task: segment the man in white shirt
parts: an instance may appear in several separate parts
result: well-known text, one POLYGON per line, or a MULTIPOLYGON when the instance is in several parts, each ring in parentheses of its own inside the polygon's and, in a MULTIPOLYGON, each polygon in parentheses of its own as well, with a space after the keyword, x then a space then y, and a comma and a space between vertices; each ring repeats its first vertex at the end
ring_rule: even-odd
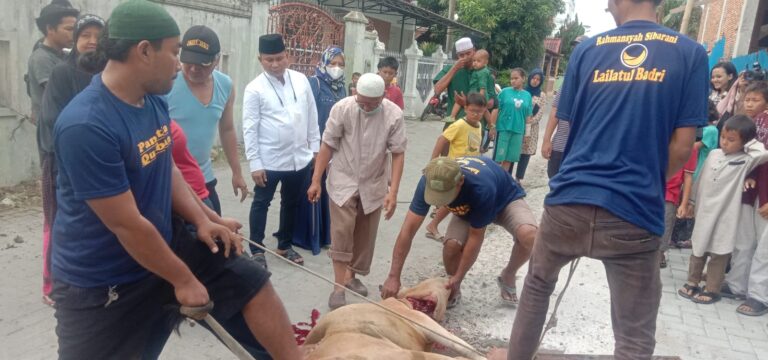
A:
MULTIPOLYGON (((310 170, 313 159, 319 150, 320 139, 315 101, 307 77, 301 73, 288 69, 289 62, 282 37, 278 34, 267 34, 259 38, 259 59, 264 71, 246 86, 244 95, 243 114, 243 124, 245 148, 252 177, 255 183, 254 198, 250 211, 250 239, 263 245, 268 208, 276 190, 277 184, 281 182, 281 204, 279 228, 276 234, 278 241, 278 253, 297 264, 303 264, 303 259, 291 246, 297 207, 303 196, 302 188, 311 174, 310 170)), ((251 245, 252 259, 267 268, 263 251, 251 245)))

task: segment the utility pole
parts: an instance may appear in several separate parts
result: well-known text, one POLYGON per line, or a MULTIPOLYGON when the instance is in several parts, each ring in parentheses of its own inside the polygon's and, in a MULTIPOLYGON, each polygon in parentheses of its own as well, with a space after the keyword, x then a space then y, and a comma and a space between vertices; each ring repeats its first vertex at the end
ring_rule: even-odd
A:
MULTIPOLYGON (((445 52, 450 55, 452 51, 453 47, 453 30, 450 26, 446 30, 446 37, 445 52)), ((451 21, 455 21, 456 0, 448 0, 448 17, 451 21)))
POLYGON ((684 35, 688 35, 688 30, 690 19, 694 6, 694 0, 687 0, 681 24, 680 33, 684 35))

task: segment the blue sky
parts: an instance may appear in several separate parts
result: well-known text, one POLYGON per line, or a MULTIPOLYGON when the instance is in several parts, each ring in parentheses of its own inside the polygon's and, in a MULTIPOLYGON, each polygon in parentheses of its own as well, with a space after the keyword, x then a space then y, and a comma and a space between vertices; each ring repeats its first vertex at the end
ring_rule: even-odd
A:
POLYGON ((608 13, 604 11, 607 6, 607 0, 575 0, 575 8, 580 21, 584 24, 590 26, 590 29, 588 30, 586 35, 591 36, 598 34, 616 27, 613 17, 608 13))

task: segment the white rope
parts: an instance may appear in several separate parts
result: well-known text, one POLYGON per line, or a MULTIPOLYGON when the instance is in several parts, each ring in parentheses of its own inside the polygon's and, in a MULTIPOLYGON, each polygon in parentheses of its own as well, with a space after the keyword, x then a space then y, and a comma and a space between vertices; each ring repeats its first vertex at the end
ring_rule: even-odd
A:
POLYGON ((385 311, 399 318, 400 319, 413 324, 447 341, 476 354, 482 357, 486 356, 472 347, 456 341, 398 313, 397 313, 375 301, 371 300, 360 294, 347 288, 343 285, 337 283, 314 271, 296 263, 273 251, 249 239, 244 238, 247 242, 287 263, 291 266, 299 269, 310 274, 311 275, 332 285, 337 286, 352 294, 356 297, 385 311))
POLYGON ((546 335, 549 330, 557 326, 557 312, 566 291, 569 285, 577 267, 580 261, 580 257, 576 259, 571 261, 569 273, 565 285, 558 296, 552 313, 549 319, 537 345, 536 350, 533 354, 537 354, 540 347, 543 342, 546 335))

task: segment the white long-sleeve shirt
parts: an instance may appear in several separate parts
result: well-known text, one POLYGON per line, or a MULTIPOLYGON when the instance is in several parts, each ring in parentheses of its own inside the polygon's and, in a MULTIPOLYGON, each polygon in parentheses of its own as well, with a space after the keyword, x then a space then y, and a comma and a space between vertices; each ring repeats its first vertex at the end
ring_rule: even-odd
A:
POLYGON ((285 85, 265 71, 248 84, 245 90, 243 104, 243 126, 245 151, 251 172, 259 170, 282 171, 295 171, 306 167, 312 159, 314 154, 319 151, 320 141, 316 104, 307 77, 301 73, 288 69, 284 74, 285 85))

